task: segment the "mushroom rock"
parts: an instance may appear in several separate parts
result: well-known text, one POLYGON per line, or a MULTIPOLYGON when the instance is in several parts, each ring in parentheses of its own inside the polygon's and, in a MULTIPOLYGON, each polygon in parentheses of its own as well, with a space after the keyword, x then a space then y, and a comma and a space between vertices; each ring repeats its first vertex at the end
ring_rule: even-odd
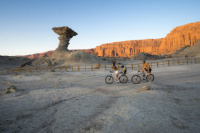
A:
POLYGON ((57 38, 60 40, 59 44, 57 48, 53 53, 52 57, 54 58, 58 58, 58 57, 60 58, 69 56, 70 52, 71 53, 68 49, 69 42, 72 37, 78 35, 77 33, 70 28, 65 26, 63 27, 55 27, 51 29, 57 34, 61 36, 57 38))

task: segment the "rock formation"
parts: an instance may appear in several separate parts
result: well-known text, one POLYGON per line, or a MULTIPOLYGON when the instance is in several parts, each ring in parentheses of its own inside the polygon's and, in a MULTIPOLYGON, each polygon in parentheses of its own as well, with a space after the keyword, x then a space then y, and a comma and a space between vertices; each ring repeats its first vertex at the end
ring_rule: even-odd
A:
POLYGON ((192 46, 196 43, 199 38, 200 40, 200 22, 195 22, 197 23, 191 23, 181 26, 174 28, 163 40, 159 49, 159 54, 171 54, 175 51, 187 45, 192 46))
POLYGON ((152 54, 157 54, 159 52, 158 49, 159 48, 162 41, 162 39, 148 39, 144 40, 134 40, 130 41, 116 42, 112 43, 104 44, 100 46, 97 46, 94 51, 94 55, 98 56, 111 57, 131 57, 141 52, 144 52, 152 54))
MULTIPOLYGON (((200 37, 200 22, 195 22, 197 23, 192 23, 177 27, 172 30, 165 38, 157 39, 134 40, 118 42, 109 43, 100 45, 93 49, 87 49, 79 50, 81 49, 75 50, 71 50, 72 52, 77 51, 83 51, 97 56, 112 57, 131 57, 137 55, 137 54, 142 52, 147 53, 154 55, 158 55, 171 54, 175 51, 187 45, 191 46, 195 44, 200 37)), ((56 33, 60 35, 59 39, 60 39, 59 47, 54 51, 53 55, 55 55, 55 57, 66 56, 66 52, 70 52, 67 48, 69 44, 69 40, 74 36, 78 34, 77 33, 67 27, 60 27, 56 28, 52 28, 56 33), (64 52, 64 54, 60 54, 64 52)), ((35 55, 34 58, 38 58, 42 56, 39 55, 35 55)), ((47 54, 51 56, 51 53, 47 54)))
POLYGON ((69 42, 72 37, 77 35, 77 33, 70 28, 68 27, 55 27, 51 29, 57 34, 61 36, 58 39, 60 40, 59 44, 57 48, 54 52, 52 57, 55 58, 62 58, 68 56, 66 55, 70 53, 70 51, 68 49, 69 42))
POLYGON ((139 90, 141 91, 145 91, 150 90, 150 86, 146 85, 145 85, 139 90))
POLYGON ((4 90, 4 93, 12 93, 17 91, 17 88, 13 85, 10 86, 4 90))

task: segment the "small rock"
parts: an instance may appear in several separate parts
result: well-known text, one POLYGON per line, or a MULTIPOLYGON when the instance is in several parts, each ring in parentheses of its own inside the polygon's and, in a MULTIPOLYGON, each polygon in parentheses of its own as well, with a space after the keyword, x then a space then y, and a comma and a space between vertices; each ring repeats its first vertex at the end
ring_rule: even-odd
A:
POLYGON ((51 70, 51 72, 55 72, 55 70, 51 70))
POLYGON ((11 93, 16 92, 17 88, 13 85, 11 85, 11 86, 5 89, 4 92, 5 93, 11 93))
POLYGON ((148 85, 144 85, 140 90, 141 91, 145 91, 150 90, 150 87, 148 85))

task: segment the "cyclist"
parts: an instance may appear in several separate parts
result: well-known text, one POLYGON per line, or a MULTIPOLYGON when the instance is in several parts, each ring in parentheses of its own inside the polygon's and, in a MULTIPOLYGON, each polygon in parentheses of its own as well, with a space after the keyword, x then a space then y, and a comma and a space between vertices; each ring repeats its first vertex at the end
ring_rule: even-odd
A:
POLYGON ((122 73, 124 76, 127 72, 127 70, 124 66, 124 65, 121 66, 122 69, 122 73))
POLYGON ((116 66, 114 61, 112 64, 112 70, 116 71, 115 72, 115 76, 118 84, 119 80, 118 75, 119 71, 118 73, 118 68, 116 66))
POLYGON ((151 77, 150 74, 152 70, 148 63, 145 61, 145 59, 142 60, 143 63, 142 67, 139 69, 142 71, 143 75, 143 80, 145 80, 145 75, 144 71, 147 71, 149 77, 149 81, 151 81, 151 77))

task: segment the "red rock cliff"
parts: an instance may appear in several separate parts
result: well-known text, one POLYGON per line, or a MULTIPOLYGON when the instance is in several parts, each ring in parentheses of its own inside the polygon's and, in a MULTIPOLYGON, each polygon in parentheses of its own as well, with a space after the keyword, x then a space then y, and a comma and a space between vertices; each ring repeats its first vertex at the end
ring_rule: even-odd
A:
POLYGON ((135 40, 119 42, 115 42, 101 45, 102 46, 97 46, 94 51, 94 54, 97 56, 114 57, 131 57, 137 54, 138 53, 142 52, 146 52, 152 54, 158 53, 158 50, 161 44, 162 40, 163 39, 147 39, 143 40, 135 40))
POLYGON ((170 54, 177 50, 186 45, 190 45, 191 46, 195 44, 200 37, 200 22, 195 22, 197 23, 191 23, 181 26, 174 28, 163 40, 159 49, 159 53, 162 54, 170 54))

